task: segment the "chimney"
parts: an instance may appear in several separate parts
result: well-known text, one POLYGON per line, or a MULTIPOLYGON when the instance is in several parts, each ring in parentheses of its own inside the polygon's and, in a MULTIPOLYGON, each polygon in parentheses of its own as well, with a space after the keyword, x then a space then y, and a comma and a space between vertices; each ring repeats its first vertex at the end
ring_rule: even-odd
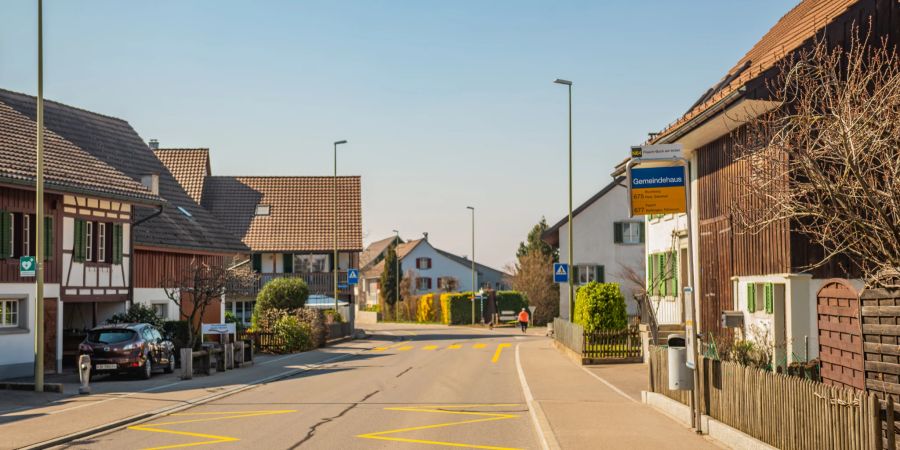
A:
POLYGON ((150 174, 142 176, 141 183, 155 195, 159 195, 159 174, 150 174))
POLYGON ((155 150, 154 151, 159 149, 159 143, 157 139, 150 139, 148 144, 151 150, 155 150))
POLYGON ((423 232, 424 239, 427 243, 428 241, 428 232, 423 232))

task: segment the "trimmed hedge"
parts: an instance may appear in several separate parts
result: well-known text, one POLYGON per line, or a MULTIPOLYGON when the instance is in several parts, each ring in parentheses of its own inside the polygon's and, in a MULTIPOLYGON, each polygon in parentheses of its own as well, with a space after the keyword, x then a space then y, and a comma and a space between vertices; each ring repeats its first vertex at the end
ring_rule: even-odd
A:
POLYGON ((496 299, 497 313, 499 314, 503 311, 513 311, 517 314, 524 308, 528 308, 528 301, 524 294, 518 291, 497 291, 495 299, 496 299))
POLYGON ((418 301, 418 308, 416 316, 417 322, 437 322, 439 319, 439 311, 435 302, 435 295, 432 293, 428 293, 420 297, 418 301))
POLYGON ((604 329, 622 329, 627 327, 627 314, 625 300, 618 283, 603 283, 591 282, 578 288, 576 295, 574 322, 582 326, 586 333, 604 329))
POLYGON ((260 315, 270 310, 286 310, 302 308, 305 306, 309 294, 308 287, 304 280, 299 278, 275 278, 266 283, 257 295, 256 302, 252 317, 253 328, 259 328, 258 321, 260 315))
MULTIPOLYGON (((472 292, 465 292, 461 293, 443 293, 440 298, 443 323, 449 325, 468 324, 472 324, 472 292)), ((475 312, 476 318, 481 317, 481 302, 475 301, 475 312)))

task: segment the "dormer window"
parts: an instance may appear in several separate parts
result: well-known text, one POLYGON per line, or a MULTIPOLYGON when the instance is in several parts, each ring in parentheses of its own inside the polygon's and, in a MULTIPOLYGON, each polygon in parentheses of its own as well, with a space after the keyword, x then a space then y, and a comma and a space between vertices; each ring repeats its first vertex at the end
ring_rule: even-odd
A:
POLYGON ((270 205, 260 204, 259 203, 256 207, 255 214, 257 216, 266 216, 270 215, 270 205))

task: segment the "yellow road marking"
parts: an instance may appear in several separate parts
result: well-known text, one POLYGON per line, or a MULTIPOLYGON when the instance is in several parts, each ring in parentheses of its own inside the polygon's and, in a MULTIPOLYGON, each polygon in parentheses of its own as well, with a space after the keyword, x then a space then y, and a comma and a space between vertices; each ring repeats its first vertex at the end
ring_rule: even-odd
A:
POLYGON ((473 345, 473 348, 477 349, 481 349, 486 347, 486 344, 482 343, 477 343, 473 345))
POLYGON ((163 426, 202 422, 208 422, 220 420, 290 413, 297 410, 265 410, 263 411, 223 412, 207 412, 185 413, 172 414, 171 416, 219 416, 196 419, 192 419, 133 426, 127 428, 131 430, 170 434, 208 439, 204 441, 147 448, 146 450, 157 450, 188 447, 238 441, 241 439, 232 437, 172 430, 164 429, 159 427, 163 426))
POLYGON ((397 348, 398 351, 406 351, 410 350, 414 348, 413 346, 405 346, 397 348))
POLYGON ((436 345, 427 345, 429 346, 425 346, 421 349, 424 350, 429 351, 438 349, 438 346, 436 345))
POLYGON ((379 347, 374 348, 373 351, 383 351, 399 346, 404 344, 404 340, 396 343, 389 346, 385 346, 379 347))
POLYGON ((492 359, 492 363, 496 363, 499 359, 501 355, 502 351, 505 347, 509 347, 511 344, 506 343, 503 343, 499 344, 492 359))
POLYGON ((468 424, 511 419, 520 417, 513 414, 460 411, 448 411, 449 408, 496 407, 520 406, 516 404, 488 404, 484 405, 461 405, 418 407, 402 407, 384 408, 388 411, 402 411, 477 416, 483 418, 404 428, 358 435, 360 438, 444 446, 494 450, 519 450, 514 448, 439 441, 413 439, 387 436, 393 434, 423 430, 449 427, 468 424))
POLYGON ((454 350, 459 349, 463 346, 460 344, 453 344, 449 346, 448 345, 448 349, 454 350))

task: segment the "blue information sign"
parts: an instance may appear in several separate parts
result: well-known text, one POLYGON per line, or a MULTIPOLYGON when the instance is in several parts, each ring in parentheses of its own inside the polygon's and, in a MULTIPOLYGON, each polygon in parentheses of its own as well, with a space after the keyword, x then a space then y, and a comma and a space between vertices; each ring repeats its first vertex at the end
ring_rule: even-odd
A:
POLYGON ((359 274, 358 269, 349 269, 348 272, 348 284, 351 285, 357 285, 359 280, 359 274))
POLYGON ((569 275, 568 265, 564 263, 554 263, 553 270, 554 282, 559 283, 567 283, 569 275))

